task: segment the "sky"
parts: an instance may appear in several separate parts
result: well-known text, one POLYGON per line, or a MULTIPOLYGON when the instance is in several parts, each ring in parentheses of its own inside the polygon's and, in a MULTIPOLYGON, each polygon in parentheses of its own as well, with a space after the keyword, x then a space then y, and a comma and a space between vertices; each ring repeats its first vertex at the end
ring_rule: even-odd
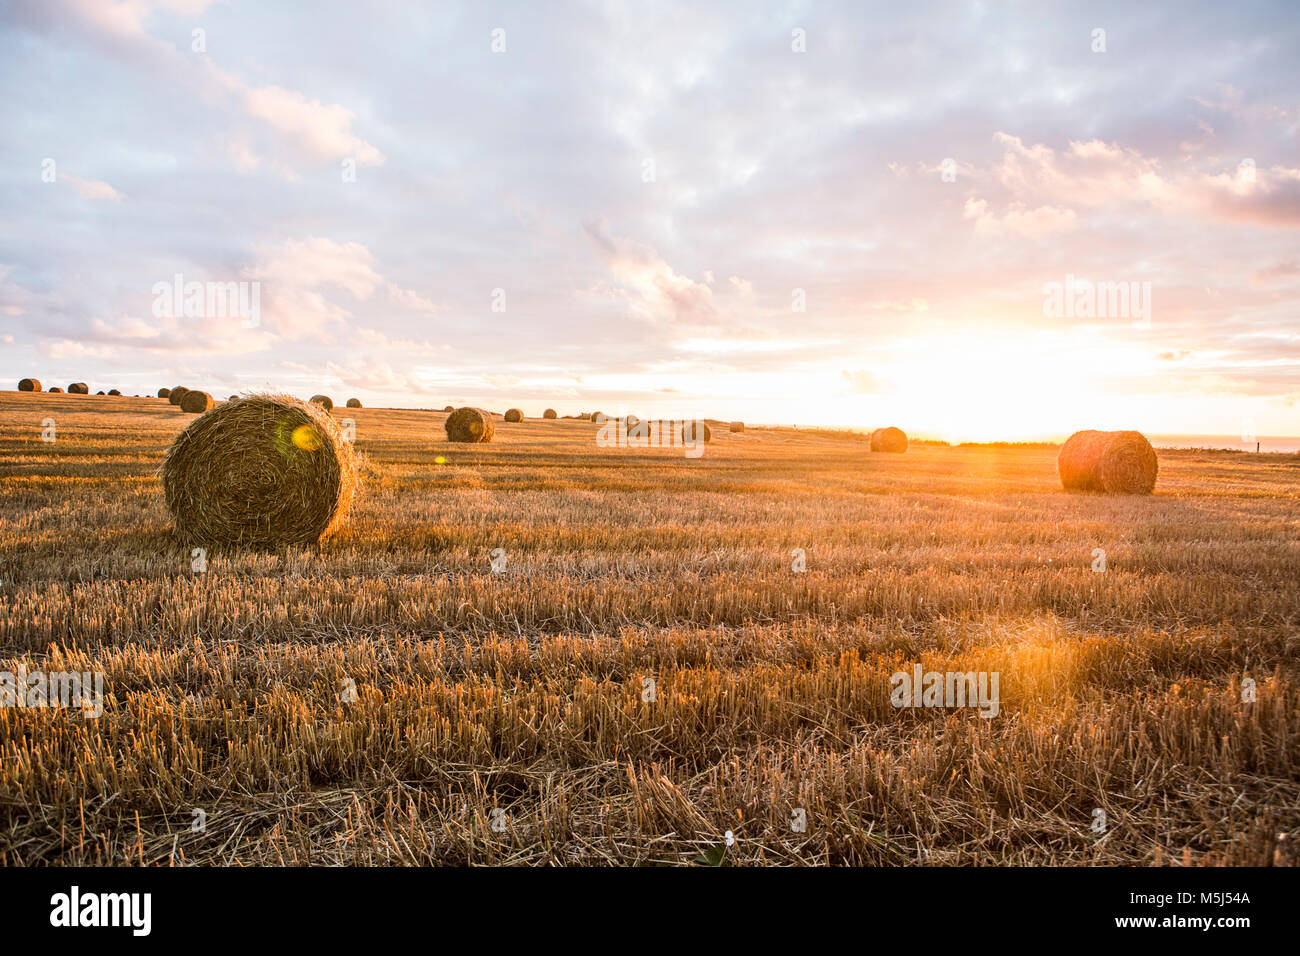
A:
POLYGON ((585 411, 906 430, 951 440, 1060 438, 1078 428, 1135 428, 1151 433, 1300 435, 1300 9, 1293 3, 581 3, 213 2, 198 0, 0 0, 0 378, 144 393, 178 384, 226 394, 269 389, 383 406, 585 411), (245 313, 220 308, 229 289, 244 295, 245 313))

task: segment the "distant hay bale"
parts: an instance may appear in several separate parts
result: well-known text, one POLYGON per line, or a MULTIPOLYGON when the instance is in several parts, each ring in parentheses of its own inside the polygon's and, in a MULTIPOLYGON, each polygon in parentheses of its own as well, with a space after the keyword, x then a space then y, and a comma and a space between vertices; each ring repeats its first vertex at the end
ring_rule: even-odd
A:
POLYGON ((1157 456, 1149 441, 1138 431, 1104 431, 1086 430, 1074 433, 1062 447, 1058 457, 1058 470, 1064 489, 1071 491, 1091 491, 1128 494, 1151 494, 1154 488, 1158 470, 1157 456))
POLYGON ((233 394, 228 397, 227 401, 231 401, 232 402, 236 400, 237 400, 238 396, 239 395, 233 394))
POLYGON ((99 390, 96 394, 102 396, 106 394, 103 390, 99 390))
POLYGON ((346 407, 359 409, 363 407, 361 401, 354 397, 346 400, 346 407))
POLYGON ((907 451, 909 442, 908 437, 901 429, 894 427, 876 428, 871 434, 869 446, 872 452, 904 453, 907 451))
POLYGON ((211 410, 216 402, 210 394, 199 390, 186 390, 180 406, 183 411, 189 413, 202 413, 211 410))
POLYGON ((331 416, 319 407, 285 395, 249 395, 199 416, 178 436, 167 453, 162 469, 164 495, 178 538, 197 545, 277 546, 311 544, 329 535, 343 523, 354 497, 357 483, 355 454, 331 416))
POLYGON ((169 403, 179 407, 184 396, 188 389, 182 386, 177 386, 170 389, 168 397, 169 403))
POLYGON ((121 396, 122 394, 120 390, 116 389, 111 389, 107 392, 109 396, 121 396))
POLYGON ((524 419, 524 415, 521 409, 515 408, 511 408, 506 411, 504 418, 506 422, 522 422, 524 419))
POLYGON ((32 378, 24 378, 19 381, 18 386, 18 391, 31 392, 42 392, 42 386, 40 381, 32 378))
POLYGON ((712 432, 709 426, 701 421, 688 421, 682 424, 682 439, 684 444, 693 445, 702 441, 706 443, 711 442, 712 432))
POLYGON ((311 397, 310 402, 319 406, 328 411, 333 410, 334 404, 329 396, 318 394, 311 397))
POLYGON ((157 397, 162 398, 169 398, 171 389, 164 387, 157 390, 157 397))
POLYGON ((556 410, 551 408, 546 408, 543 413, 543 419, 556 419, 558 416, 556 410))
POLYGON ((444 423, 448 440, 454 442, 478 443, 493 441, 495 427, 491 415, 482 409, 470 407, 464 407, 454 410, 444 423))
POLYGON ((89 389, 87 383, 73 383, 68 386, 67 392, 70 394, 89 394, 89 389))
POLYGON ((449 414, 455 411, 454 407, 450 405, 444 407, 444 412, 449 414))
POLYGON ((63 393, 64 390, 61 387, 53 386, 48 389, 48 393, 63 393))
POLYGON ((579 420, 588 421, 592 419, 591 413, 587 413, 583 412, 578 416, 579 420))
POLYGON ((625 415, 625 422, 629 428, 637 426, 640 423, 640 419, 636 416, 632 414, 625 415))
POLYGON ((734 421, 730 422, 729 429, 730 433, 743 433, 745 430, 745 425, 743 421, 734 421))
POLYGON ((590 417, 592 422, 599 424, 603 424, 606 420, 606 414, 600 411, 592 412, 590 417))

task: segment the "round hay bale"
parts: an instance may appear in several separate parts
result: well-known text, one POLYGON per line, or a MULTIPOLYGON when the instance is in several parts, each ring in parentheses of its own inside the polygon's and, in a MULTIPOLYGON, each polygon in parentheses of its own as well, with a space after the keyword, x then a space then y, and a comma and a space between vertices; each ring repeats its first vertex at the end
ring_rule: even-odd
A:
POLYGON ((178 538, 199 545, 277 546, 311 544, 329 535, 343 523, 353 500, 357 483, 355 456, 332 417, 319 407, 285 395, 249 395, 199 416, 179 435, 167 453, 162 469, 164 495, 178 538))
POLYGON ((73 383, 68 386, 67 391, 70 394, 89 394, 89 389, 87 383, 73 383))
POLYGON ((1151 494, 1159 471, 1157 456, 1149 441, 1138 431, 1104 431, 1086 430, 1074 433, 1062 447, 1058 457, 1058 470, 1064 489, 1071 491, 1092 491, 1126 494, 1151 494))
POLYGON ((702 440, 705 444, 711 441, 712 433, 710 427, 702 421, 688 421, 682 424, 682 439, 684 444, 697 444, 702 440))
POLYGON ((122 394, 120 390, 116 389, 111 389, 107 392, 109 396, 121 396, 122 394))
POLYGON ((96 394, 102 396, 106 394, 103 390, 99 390, 96 394))
POLYGON ((24 378, 19 381, 18 386, 18 391, 31 392, 42 392, 42 386, 40 381, 32 378, 24 378))
POLYGON ((606 420, 606 415, 601 411, 594 411, 590 417, 592 422, 599 424, 603 424, 606 420))
POLYGON ((745 425, 743 421, 734 421, 730 422, 729 429, 730 433, 743 433, 745 430, 745 425))
POLYGON ((162 398, 169 398, 171 389, 164 387, 157 390, 157 397, 162 398))
POLYGON ((869 447, 872 452, 904 453, 907 451, 909 442, 908 437, 901 429, 894 427, 876 428, 871 434, 869 447))
POLYGON ((524 419, 524 415, 521 409, 515 408, 507 409, 504 418, 506 422, 522 422, 524 419))
POLYGON ((543 415, 543 419, 557 419, 558 416, 556 410, 551 408, 549 408, 544 410, 543 415))
POLYGON ((363 407, 361 401, 354 397, 346 400, 346 407, 359 409, 363 407))
POLYGON ((49 388, 48 393, 63 393, 64 390, 62 388, 55 386, 49 388))
POLYGON ((444 423, 448 441, 472 443, 491 442, 494 436, 494 424, 490 414, 482 409, 470 407, 464 407, 454 410, 444 423))
POLYGON ((318 405, 328 411, 333 410, 334 404, 329 396, 319 394, 311 397, 310 402, 314 404, 318 405))
POLYGON ((175 406, 180 406, 183 398, 188 389, 182 386, 178 386, 171 388, 168 397, 169 403, 175 406))
POLYGON ((180 404, 182 411, 189 413, 201 413, 209 411, 214 407, 215 401, 209 393, 197 390, 187 390, 180 404))
POLYGON ((228 397, 227 401, 228 401, 232 402, 237 400, 239 395, 233 394, 228 397))
POLYGON ((641 420, 636 416, 632 414, 625 415, 625 423, 629 428, 637 426, 641 420))

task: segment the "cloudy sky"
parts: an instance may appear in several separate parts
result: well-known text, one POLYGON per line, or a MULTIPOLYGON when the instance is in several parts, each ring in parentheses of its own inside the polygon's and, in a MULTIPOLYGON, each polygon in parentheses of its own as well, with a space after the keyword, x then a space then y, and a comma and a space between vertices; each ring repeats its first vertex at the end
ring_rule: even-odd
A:
POLYGON ((567 3, 276 3, 247 0, 0 0, 0 376, 141 392, 181 383, 223 395, 266 387, 382 405, 633 411, 643 416, 712 416, 772 423, 886 425, 953 438, 1051 437, 1082 427, 1134 427, 1153 432, 1300 434, 1300 14, 1292 0, 1275 3, 567 3), (247 283, 260 305, 254 320, 162 302, 178 274, 184 283, 247 283), (1128 306, 1085 310, 1087 290, 1123 284, 1128 306), (1051 299, 1071 276, 1070 309, 1051 299))

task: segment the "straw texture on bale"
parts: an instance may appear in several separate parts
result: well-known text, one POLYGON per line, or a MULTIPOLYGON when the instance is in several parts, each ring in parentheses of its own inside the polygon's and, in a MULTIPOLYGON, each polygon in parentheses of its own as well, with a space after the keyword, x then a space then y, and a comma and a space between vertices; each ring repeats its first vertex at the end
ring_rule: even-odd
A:
POLYGON ((215 401, 209 393, 197 390, 187 390, 180 404, 182 411, 189 413, 202 413, 210 410, 215 406, 215 401))
POLYGON ((685 444, 697 444, 701 441, 706 443, 711 441, 712 435, 710 427, 702 421, 688 421, 682 424, 682 439, 685 444))
POLYGON ((1073 434, 1062 447, 1058 457, 1058 470, 1064 489, 1072 491, 1092 491, 1129 494, 1149 494, 1153 491, 1158 471, 1157 456, 1149 441, 1138 431, 1105 431, 1085 430, 1073 434))
POLYGON ((189 544, 263 547, 310 544, 328 536, 342 524, 355 497, 357 480, 354 453, 331 416, 315 405, 282 395, 249 395, 200 415, 179 435, 167 453, 162 469, 164 495, 178 537, 189 544))
POLYGON ((491 415, 482 409, 470 407, 463 407, 453 411, 444 422, 448 440, 454 442, 478 443, 492 441, 495 427, 491 415))
POLYGON ((517 408, 512 408, 507 410, 504 417, 506 422, 521 422, 525 419, 522 410, 517 408))
POLYGON ((157 397, 162 398, 169 398, 171 389, 164 387, 157 390, 157 397))
POLYGON ((188 389, 182 386, 176 386, 171 389, 168 397, 169 403, 179 407, 184 396, 188 389))
POLYGON ((556 419, 558 416, 556 410, 551 408, 549 408, 544 410, 542 418, 547 419, 556 419))
POLYGON ((745 425, 743 421, 734 421, 729 423, 729 431, 732 433, 743 433, 745 430, 745 425))
POLYGON ((70 394, 89 394, 89 389, 87 383, 73 383, 68 386, 67 392, 70 394))
POLYGON ((38 392, 42 391, 42 386, 39 380, 28 378, 24 378, 19 381, 18 386, 18 391, 33 392, 38 392))
POLYGON ((894 427, 876 428, 870 435, 870 451, 877 452, 902 453, 907 451, 909 442, 908 437, 901 429, 894 427))
POLYGON ((319 394, 311 397, 310 402, 314 404, 318 405, 328 411, 333 409, 334 404, 329 396, 319 394))
POLYGON ((351 408, 362 408, 363 406, 360 400, 354 397, 346 400, 346 407, 351 408))
POLYGON ((63 393, 64 390, 62 388, 55 386, 49 388, 48 393, 63 393))

